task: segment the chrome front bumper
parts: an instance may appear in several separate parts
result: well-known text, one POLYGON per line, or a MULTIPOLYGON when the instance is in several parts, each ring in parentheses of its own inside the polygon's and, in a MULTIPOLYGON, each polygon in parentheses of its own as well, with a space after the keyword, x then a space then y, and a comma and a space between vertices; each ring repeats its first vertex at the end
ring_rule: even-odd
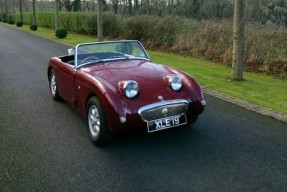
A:
POLYGON ((170 100, 162 101, 148 105, 142 107, 138 110, 138 114, 141 116, 142 120, 147 122, 155 119, 159 119, 163 118, 177 115, 181 115, 185 113, 187 109, 188 105, 188 101, 183 99, 180 99, 176 100, 170 100))

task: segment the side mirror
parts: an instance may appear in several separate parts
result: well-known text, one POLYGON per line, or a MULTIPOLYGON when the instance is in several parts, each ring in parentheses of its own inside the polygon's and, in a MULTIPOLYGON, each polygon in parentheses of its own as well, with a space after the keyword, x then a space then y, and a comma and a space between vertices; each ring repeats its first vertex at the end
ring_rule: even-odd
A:
POLYGON ((74 48, 70 48, 69 50, 68 48, 68 54, 70 55, 74 55, 75 53, 75 49, 74 48))

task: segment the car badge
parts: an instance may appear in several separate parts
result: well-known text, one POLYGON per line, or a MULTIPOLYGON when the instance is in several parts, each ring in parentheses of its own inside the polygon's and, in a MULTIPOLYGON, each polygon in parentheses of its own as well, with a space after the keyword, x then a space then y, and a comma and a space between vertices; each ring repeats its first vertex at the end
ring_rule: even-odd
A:
POLYGON ((159 94, 158 99, 162 101, 163 99, 164 98, 160 95, 159 94))
POLYGON ((163 115, 167 115, 168 111, 168 109, 167 108, 163 108, 161 112, 162 112, 163 115))

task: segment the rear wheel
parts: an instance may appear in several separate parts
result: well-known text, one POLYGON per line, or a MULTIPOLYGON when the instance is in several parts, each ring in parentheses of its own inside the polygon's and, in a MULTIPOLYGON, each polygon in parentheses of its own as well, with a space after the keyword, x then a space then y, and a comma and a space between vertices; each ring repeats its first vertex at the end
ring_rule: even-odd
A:
POLYGON ((56 100, 60 100, 60 97, 58 93, 57 85, 56 80, 55 73, 53 69, 51 69, 49 73, 49 79, 50 91, 53 99, 56 100))
POLYGON ((97 97, 94 97, 90 98, 87 104, 87 121, 89 133, 91 139, 94 143, 95 144, 99 146, 103 146, 111 142, 113 138, 113 134, 110 131, 108 127, 104 110, 100 102, 97 97))

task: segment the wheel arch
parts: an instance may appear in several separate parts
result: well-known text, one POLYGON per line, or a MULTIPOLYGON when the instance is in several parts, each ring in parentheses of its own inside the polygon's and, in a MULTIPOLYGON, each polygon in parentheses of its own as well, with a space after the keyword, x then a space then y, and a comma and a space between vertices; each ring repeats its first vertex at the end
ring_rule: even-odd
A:
POLYGON ((88 94, 85 101, 85 106, 84 107, 87 112, 87 107, 89 100, 93 97, 97 97, 100 101, 101 103, 101 101, 96 93, 92 92, 88 94))
POLYGON ((119 121, 119 116, 120 116, 125 113, 124 112, 124 107, 120 97, 115 92, 114 90, 110 89, 110 87, 104 84, 101 84, 101 86, 97 86, 96 84, 92 84, 94 85, 89 86, 83 103, 84 104, 83 109, 85 114, 84 117, 86 117, 87 113, 87 107, 89 100, 93 97, 97 97, 103 107, 104 112, 105 112, 108 125, 111 131, 112 131, 118 127, 119 121))
POLYGON ((47 72, 48 80, 50 77, 50 73, 53 68, 50 66, 49 65, 47 72))

